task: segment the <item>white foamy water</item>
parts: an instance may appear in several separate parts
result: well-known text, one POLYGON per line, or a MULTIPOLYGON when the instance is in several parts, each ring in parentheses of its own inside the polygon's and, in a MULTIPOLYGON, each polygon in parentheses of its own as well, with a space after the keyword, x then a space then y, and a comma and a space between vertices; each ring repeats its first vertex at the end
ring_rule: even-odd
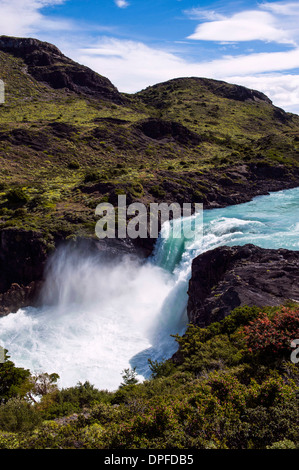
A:
POLYGON ((299 249, 298 231, 299 217, 299 188, 256 198, 245 204, 204 212, 204 236, 200 234, 192 240, 178 239, 170 237, 158 240, 153 257, 145 262, 126 257, 113 264, 92 256, 83 250, 75 250, 70 247, 57 250, 48 268, 47 279, 41 308, 27 308, 0 319, 0 342, 6 348, 16 365, 27 368, 34 372, 57 372, 60 376, 59 386, 66 387, 88 380, 99 388, 114 390, 119 386, 123 369, 136 366, 141 378, 149 375, 148 358, 160 360, 170 357, 176 351, 176 342, 170 335, 184 333, 187 323, 186 307, 188 283, 190 276, 192 259, 200 253, 222 245, 241 245, 252 243, 267 248, 278 248, 299 249))

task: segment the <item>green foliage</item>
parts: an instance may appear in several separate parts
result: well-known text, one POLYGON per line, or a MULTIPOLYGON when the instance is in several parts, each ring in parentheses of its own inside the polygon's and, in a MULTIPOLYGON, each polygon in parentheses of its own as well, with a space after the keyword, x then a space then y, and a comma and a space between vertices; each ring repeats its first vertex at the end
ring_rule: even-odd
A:
POLYGON ((0 403, 5 403, 11 398, 20 396, 24 396, 27 390, 24 386, 27 382, 30 375, 30 371, 25 369, 16 367, 14 363, 9 360, 8 351, 4 349, 4 362, 0 364, 0 403))
POLYGON ((19 441, 18 436, 16 433, 11 433, 0 431, 0 449, 18 449, 20 445, 19 441))
POLYGON ((73 424, 68 423, 64 424, 54 421, 48 421, 43 423, 35 432, 28 435, 21 442, 21 447, 25 449, 99 449, 103 448, 103 441, 102 437, 103 433, 103 427, 97 423, 93 423, 86 426, 84 420, 79 420, 73 424))
POLYGON ((166 377, 173 373, 175 369, 174 364, 170 361, 164 361, 158 362, 160 361, 154 361, 150 359, 148 359, 149 367, 152 373, 152 378, 157 378, 166 377))
POLYGON ((133 196, 138 198, 144 194, 144 189, 141 183, 136 182, 132 184, 130 188, 130 192, 132 195, 133 196))
POLYGON ((74 160, 70 162, 69 161, 68 168, 72 170, 76 170, 80 168, 80 164, 76 161, 74 160))
POLYGON ((153 196, 157 198, 161 198, 165 197, 166 193, 164 189, 159 185, 157 184, 158 185, 154 185, 150 188, 150 192, 153 196))
POLYGON ((85 183, 94 182, 98 181, 100 179, 101 175, 99 171, 94 170, 90 170, 86 172, 84 180, 85 183))
POLYGON ((19 398, 12 398, 0 406, 0 429, 4 431, 13 432, 21 432, 30 431, 34 429, 41 421, 41 416, 38 412, 34 407, 24 400, 19 398))
POLYGON ((45 374, 27 379, 22 385, 28 396, 28 382, 36 386, 42 398, 39 403, 33 405, 19 398, 11 400, 0 406, 0 448, 62 448, 127 449, 260 449, 297 448, 299 444, 298 428, 296 424, 299 420, 298 397, 298 367, 281 355, 276 355, 273 363, 261 355, 257 362, 255 353, 249 351, 247 342, 249 332, 254 332, 261 319, 280 329, 277 336, 295 333, 290 327, 296 319, 295 308, 266 308, 261 311, 255 307, 242 307, 233 311, 229 317, 204 329, 190 325, 185 335, 177 338, 180 347, 175 362, 171 360, 161 362, 148 360, 153 377, 138 384, 135 369, 125 369, 122 374, 123 382, 115 393, 100 391, 87 382, 67 389, 58 390, 55 386, 56 375, 50 376, 45 374), (39 419, 54 420, 41 423, 39 419))
POLYGON ((42 398, 50 394, 54 394, 54 393, 58 392, 58 388, 56 384, 59 378, 59 375, 55 373, 50 374, 46 373, 41 373, 35 376, 31 375, 25 383, 23 388, 28 390, 26 394, 26 398, 36 403, 36 398, 42 398))
POLYGON ((9 203, 16 204, 22 204, 20 205, 26 204, 29 200, 29 198, 22 188, 18 187, 11 189, 7 194, 7 199, 9 203))
POLYGON ((287 439, 283 439, 283 440, 276 442, 269 446, 267 446, 267 449, 295 449, 299 448, 295 445, 295 443, 287 439))
POLYGON ((105 403, 111 401, 111 394, 106 391, 100 391, 88 382, 83 383, 79 382, 76 386, 55 391, 49 404, 43 408, 43 415, 45 419, 52 419, 63 416, 66 416, 72 413, 80 412, 83 408, 87 408, 98 403, 103 402, 105 403))
POLYGON ((138 383, 136 368, 135 366, 133 369, 124 369, 123 373, 122 374, 123 382, 121 385, 121 386, 134 385, 138 383))

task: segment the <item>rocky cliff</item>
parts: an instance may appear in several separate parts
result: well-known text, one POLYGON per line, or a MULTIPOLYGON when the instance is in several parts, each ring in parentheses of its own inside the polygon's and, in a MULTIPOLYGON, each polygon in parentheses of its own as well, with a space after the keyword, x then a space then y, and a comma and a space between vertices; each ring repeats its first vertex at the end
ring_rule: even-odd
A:
POLYGON ((222 320, 235 308, 243 305, 272 306, 280 305, 289 300, 299 301, 299 252, 282 249, 276 250, 260 248, 249 244, 244 246, 220 247, 204 253, 193 260, 192 267, 192 274, 189 285, 188 315, 190 322, 203 327, 213 322, 222 320))
POLYGON ((94 97, 100 99, 108 100, 118 104, 125 103, 125 99, 112 84, 109 79, 100 75, 88 68, 75 62, 63 55, 59 49, 54 45, 31 38, 17 38, 4 36, 0 36, 0 50, 23 59, 27 67, 27 73, 37 80, 46 84, 55 89, 66 89, 76 93, 94 97))

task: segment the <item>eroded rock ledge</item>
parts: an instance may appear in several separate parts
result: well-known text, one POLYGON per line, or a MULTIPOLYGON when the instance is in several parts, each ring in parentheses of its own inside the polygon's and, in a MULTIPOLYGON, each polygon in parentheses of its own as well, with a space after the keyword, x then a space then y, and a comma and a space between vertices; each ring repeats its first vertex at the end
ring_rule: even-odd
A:
POLYGON ((222 320, 235 308, 242 305, 273 306, 280 305, 289 300, 299 301, 299 252, 282 249, 264 249, 247 243, 245 246, 221 247, 206 252, 194 259, 192 265, 192 274, 189 285, 188 317, 191 323, 204 327, 213 322, 222 320))
POLYGON ((0 50, 23 59, 27 67, 27 72, 37 80, 48 84, 51 88, 58 89, 67 89, 76 93, 91 96, 118 104, 123 104, 127 101, 118 91, 108 78, 102 76, 85 66, 78 64, 62 54, 60 50, 54 45, 31 38, 17 38, 6 36, 0 36, 0 50))

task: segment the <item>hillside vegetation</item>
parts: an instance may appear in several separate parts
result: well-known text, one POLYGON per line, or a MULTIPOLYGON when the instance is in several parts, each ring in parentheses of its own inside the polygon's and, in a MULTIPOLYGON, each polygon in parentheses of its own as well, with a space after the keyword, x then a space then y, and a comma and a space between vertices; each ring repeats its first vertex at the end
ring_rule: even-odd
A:
POLYGON ((262 93, 222 82, 199 78, 187 78, 177 79, 156 85, 133 95, 120 94, 109 80, 68 59, 54 46, 35 40, 2 37, 0 39, 0 76, 5 81, 6 101, 0 108, 0 230, 9 227, 41 230, 45 237, 94 234, 95 208, 100 201, 117 202, 117 194, 127 194, 128 202, 139 201, 147 203, 154 201, 201 202, 210 207, 246 201, 252 196, 271 189, 282 189, 277 181, 284 180, 284 185, 294 186, 298 184, 299 138, 299 116, 287 113, 272 105, 270 100, 262 93))
POLYGON ((160 363, 151 362, 152 378, 139 385, 134 370, 123 370, 123 382, 116 392, 99 391, 89 382, 60 390, 55 385, 58 378, 56 374, 33 377, 28 371, 18 368, 6 356, 6 362, 0 365, 1 386, 0 391, 0 448, 51 449, 140 449, 294 449, 299 447, 298 430, 298 403, 299 379, 298 366, 290 360, 290 342, 299 335, 299 307, 290 305, 282 308, 270 308, 242 307, 235 310, 225 319, 204 329, 191 324, 184 337, 176 337, 180 348, 175 359, 160 363))

